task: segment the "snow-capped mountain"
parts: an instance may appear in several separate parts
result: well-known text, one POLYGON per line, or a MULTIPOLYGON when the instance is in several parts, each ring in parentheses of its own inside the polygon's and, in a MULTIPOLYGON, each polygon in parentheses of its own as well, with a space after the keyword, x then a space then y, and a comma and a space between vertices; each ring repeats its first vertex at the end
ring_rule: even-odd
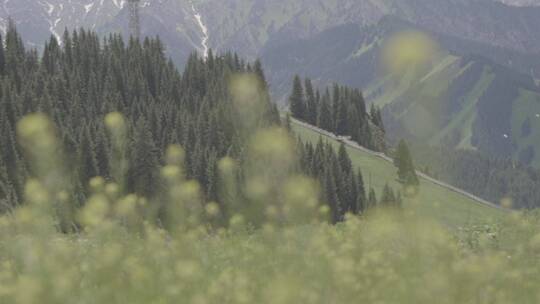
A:
POLYGON ((9 17, 13 20, 29 44, 39 46, 52 34, 58 38, 62 35, 65 28, 74 28, 83 27, 92 29, 96 29, 104 23, 114 18, 125 5, 126 0, 2 0, 0 7, 0 28, 5 31, 9 17))
MULTIPOLYGON (((81 28, 91 29, 103 34, 110 32, 118 32, 128 35, 128 15, 127 0, 0 0, 0 30, 5 31, 10 17, 14 21, 29 46, 40 47, 52 34, 61 41, 61 37, 66 28, 70 30, 81 28)), ((142 35, 147 36, 153 36, 160 35, 166 43, 170 53, 177 62, 182 62, 191 51, 197 50, 204 55, 208 50, 208 33, 204 18, 198 10, 195 4, 187 1, 173 0, 141 0, 140 4, 142 35)))
MULTIPOLYGON (((277 44, 297 39, 308 38, 336 26, 350 23, 363 25, 376 24, 383 16, 392 15, 435 32, 523 52, 540 53, 540 8, 513 6, 538 4, 539 0, 344 0, 337 1, 319 0, 140 0, 141 26, 143 35, 160 35, 175 61, 182 64, 187 55, 195 49, 204 55, 210 47, 219 51, 233 50, 251 59, 261 55, 261 51, 270 44, 277 44), (496 1, 512 5, 502 5, 496 1)), ((103 34, 110 32, 128 33, 128 15, 127 0, 0 0, 0 30, 5 28, 9 17, 14 20, 27 43, 38 47, 52 35, 60 38, 65 28, 73 29, 80 27, 91 29, 103 34)))

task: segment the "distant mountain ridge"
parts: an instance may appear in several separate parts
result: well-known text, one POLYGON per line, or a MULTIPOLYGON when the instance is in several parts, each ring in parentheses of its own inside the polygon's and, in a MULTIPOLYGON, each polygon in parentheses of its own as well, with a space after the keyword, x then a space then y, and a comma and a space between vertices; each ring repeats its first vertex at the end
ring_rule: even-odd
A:
POLYGON ((407 138, 413 141, 458 148, 479 150, 491 155, 519 160, 525 164, 540 165, 540 116, 540 89, 529 75, 515 71, 484 57, 470 54, 470 48, 494 52, 494 56, 499 56, 496 49, 482 45, 471 45, 468 41, 448 36, 428 32, 440 46, 440 52, 430 65, 414 72, 408 72, 402 75, 391 75, 383 73, 380 64, 383 45, 394 33, 405 30, 423 30, 409 23, 395 18, 385 18, 378 24, 367 28, 352 24, 340 26, 326 31, 309 39, 299 40, 270 47, 263 52, 263 62, 268 68, 269 79, 278 95, 285 98, 290 88, 282 80, 289 79, 296 73, 310 77, 321 87, 335 81, 350 86, 363 88, 367 100, 382 107, 389 138, 407 138))
MULTIPOLYGON (((65 29, 72 30, 82 28, 93 30, 103 35, 114 32, 123 34, 126 38, 129 34, 127 0, 5 0, 0 6, 0 29, 5 32, 9 18, 14 21, 28 45, 41 48, 46 40, 53 34, 60 42, 65 29)), ((142 35, 153 37, 159 35, 168 47, 168 52, 179 65, 184 65, 188 56, 192 51, 201 49, 202 35, 191 3, 187 1, 165 0, 154 1, 146 0, 141 0, 140 3, 142 35)))
POLYGON ((536 0, 496 0, 508 5, 519 6, 540 6, 540 1, 536 0))
MULTIPOLYGON (((261 56, 268 69, 268 76, 273 93, 278 97, 284 97, 293 73, 312 77, 321 83, 338 82, 363 89, 370 100, 385 107, 390 133, 433 143, 487 151, 498 156, 511 157, 527 163, 540 165, 540 141, 538 113, 537 91, 534 83, 540 78, 540 7, 522 6, 536 4, 531 1, 463 0, 189 0, 141 0, 140 8, 142 35, 147 36, 160 36, 168 53, 179 66, 184 65, 189 54, 194 51, 204 54, 208 46, 218 52, 232 50, 249 59, 261 56), (421 78, 397 79, 378 74, 380 39, 385 39, 391 27, 404 25, 423 30, 436 38, 443 52, 437 64, 424 71, 421 78), (419 120, 410 113, 433 119, 426 128, 416 129, 407 122, 419 120), (445 96, 435 101, 433 96, 445 96)), ((0 29, 5 28, 9 17, 14 21, 28 45, 39 47, 52 35, 60 39, 64 30, 82 27, 93 29, 102 35, 113 32, 129 35, 126 0, 4 0, 0 5, 0 29)))
MULTIPOLYGON (((179 64, 183 65, 189 52, 203 49, 202 42, 206 38, 209 47, 219 51, 234 50, 250 58, 258 57, 268 42, 286 41, 311 37, 330 28, 349 23, 364 25, 375 24, 386 15, 392 15, 432 31, 525 53, 540 53, 540 7, 518 7, 505 5, 493 0, 278 0, 141 0, 141 15, 143 34, 152 36, 158 33, 169 47, 169 52, 179 64), (202 31, 197 15, 199 15, 208 33, 202 31)), ((126 0, 5 0, 0 6, 0 27, 5 28, 8 18, 12 18, 29 44, 40 46, 52 34, 60 38, 65 28, 85 27, 104 33, 115 31, 127 33, 126 0)), ((513 0, 512 4, 521 5, 530 3, 517 0, 513 0)))

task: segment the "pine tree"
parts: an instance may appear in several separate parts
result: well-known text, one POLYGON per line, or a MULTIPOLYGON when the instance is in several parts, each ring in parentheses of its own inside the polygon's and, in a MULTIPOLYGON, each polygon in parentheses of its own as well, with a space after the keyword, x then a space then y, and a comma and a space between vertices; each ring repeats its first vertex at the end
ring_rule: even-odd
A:
POLYGON ((333 87, 332 98, 332 109, 331 109, 333 125, 331 129, 329 131, 336 133, 336 131, 339 121, 339 117, 341 102, 341 89, 337 83, 334 83, 333 87))
POLYGON ((141 118, 138 120, 133 141, 131 147, 130 163, 127 177, 128 183, 128 190, 145 196, 150 197, 158 187, 159 179, 158 171, 159 161, 158 152, 151 133, 145 120, 141 118))
MULTIPOLYGON (((0 48, 0 75, 5 75, 5 66, 6 62, 5 53, 3 45, 0 48)), ((3 44, 4 39, 3 41, 2 35, 0 35, 0 42, 2 42, 3 44)))
POLYGON ((381 206, 387 207, 394 206, 396 202, 396 198, 392 188, 387 184, 386 183, 382 191, 381 197, 379 202, 381 206))
POLYGON ((357 203, 358 213, 362 213, 366 210, 368 206, 368 202, 367 200, 365 187, 362 173, 360 169, 358 169, 356 180, 357 184, 357 203))
POLYGON ((332 218, 334 223, 338 222, 342 220, 343 213, 343 209, 340 201, 339 200, 337 188, 334 175, 329 169, 324 173, 325 179, 325 196, 332 212, 332 218))
POLYGON ((341 169, 345 174, 350 175, 352 172, 352 162, 348 154, 344 144, 342 143, 340 146, 338 154, 338 158, 341 169))
POLYGON ((306 120, 309 124, 316 125, 317 123, 317 107, 316 98, 312 83, 310 79, 306 77, 305 82, 306 104, 306 120))
POLYGON ((92 141, 90 133, 87 128, 86 128, 81 136, 80 142, 78 146, 77 159, 77 163, 80 167, 79 172, 79 178, 84 185, 92 178, 98 176, 97 166, 97 162, 96 158, 94 145, 92 141))
POLYGON ((322 129, 325 130, 332 130, 333 128, 333 124, 334 124, 331 112, 331 109, 328 98, 325 94, 325 97, 323 97, 318 115, 318 121, 317 126, 322 129))
POLYGON ((370 110, 370 117, 373 124, 378 127, 384 132, 385 129, 380 108, 377 107, 373 104, 372 103, 370 110))
POLYGON ((304 94, 302 84, 299 76, 295 76, 293 84, 293 87, 291 95, 289 98, 290 110, 294 118, 305 121, 306 117, 306 106, 304 98, 304 94))
POLYGON ((398 169, 398 180, 406 186, 419 186, 419 180, 417 175, 415 169, 409 149, 405 141, 401 140, 398 145, 395 156, 394 160, 394 164, 398 169))
POLYGON ((358 198, 358 183, 355 174, 352 172, 347 175, 346 181, 347 180, 348 181, 347 188, 348 198, 347 196, 348 202, 348 208, 347 212, 357 215, 360 213, 360 208, 358 204, 359 203, 358 198))
POLYGON ((370 209, 376 207, 377 203, 377 200, 375 190, 372 188, 371 187, 369 193, 368 204, 367 209, 370 209))
POLYGON ((336 116, 335 114, 336 119, 336 123, 335 121, 336 127, 336 134, 341 135, 349 135, 349 122, 350 124, 348 113, 348 106, 346 101, 344 100, 338 100, 337 103, 338 103, 336 108, 337 112, 336 116))

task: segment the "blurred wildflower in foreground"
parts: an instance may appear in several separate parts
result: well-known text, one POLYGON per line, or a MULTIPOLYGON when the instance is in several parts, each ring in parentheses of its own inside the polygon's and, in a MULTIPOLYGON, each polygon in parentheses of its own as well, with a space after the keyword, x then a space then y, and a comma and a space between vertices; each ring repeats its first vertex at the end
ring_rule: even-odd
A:
POLYGON ((235 110, 238 115, 236 115, 238 127, 240 139, 245 139, 254 133, 262 125, 260 125, 264 120, 262 116, 265 112, 265 107, 268 103, 265 103, 265 91, 262 87, 261 81, 255 74, 247 73, 233 75, 230 81, 229 88, 230 94, 232 98, 234 112, 235 110))
POLYGON ((318 188, 316 182, 304 176, 298 175, 296 167, 297 163, 296 154, 294 150, 294 142, 291 137, 284 129, 278 128, 262 129, 256 133, 249 144, 246 168, 246 194, 250 205, 248 211, 251 220, 257 223, 296 225, 318 220, 319 202, 318 188))
POLYGON ((405 92, 400 97, 407 101, 408 110, 404 112, 400 119, 406 129, 415 134, 418 138, 426 139, 433 137, 433 130, 441 129, 441 123, 446 119, 447 111, 442 105, 446 104, 448 84, 448 77, 455 77, 447 74, 448 70, 438 71, 437 66, 449 57, 439 49, 436 41, 424 32, 413 30, 408 30, 395 33, 384 42, 381 54, 381 65, 384 77, 389 76, 389 81, 386 82, 384 90, 390 96, 399 92, 405 92))
POLYGON ((127 126, 124 118, 122 114, 117 112, 113 112, 106 115, 105 120, 105 125, 111 137, 112 148, 111 155, 111 162, 112 166, 111 171, 112 176, 123 191, 125 182, 124 178, 128 168, 127 150, 128 134, 127 126))
POLYGON ((17 133, 19 141, 25 153, 29 160, 31 174, 33 178, 29 180, 25 188, 25 195, 28 203, 34 206, 42 216, 51 216, 55 224, 65 231, 73 229, 73 207, 70 200, 72 188, 69 182, 69 175, 63 166, 64 156, 54 125, 44 114, 38 113, 26 116, 17 123, 17 133))
POLYGON ((417 31, 405 31, 394 34, 385 44, 382 55, 383 65, 389 73, 400 75, 406 72, 407 69, 419 67, 433 60, 438 51, 437 45, 427 34, 417 31))
MULTIPOLYGON (((448 303, 538 303, 540 299, 540 217, 538 213, 515 214, 501 222, 462 227, 455 233, 423 218, 404 212, 380 208, 361 218, 348 215, 345 222, 335 226, 309 220, 316 218, 322 210, 313 181, 295 173, 291 139, 280 129, 261 130, 253 139, 248 154, 245 189, 236 186, 237 163, 231 159, 223 159, 219 165, 221 178, 231 182, 222 189, 231 201, 240 195, 239 188, 249 196, 247 201, 261 208, 262 212, 251 214, 240 205, 230 209, 228 225, 217 231, 203 229, 205 220, 209 221, 224 212, 216 203, 202 204, 197 183, 186 179, 182 166, 184 155, 182 147, 170 146, 161 174, 168 187, 162 203, 121 192, 119 184, 97 177, 90 181, 91 196, 79 213, 79 224, 86 229, 76 234, 66 234, 53 229, 34 229, 37 221, 51 222, 49 218, 39 211, 53 198, 65 199, 37 177, 29 180, 26 189, 27 206, 0 218, 0 303, 40 304, 75 303, 382 303, 448 303), (155 213, 144 210, 156 203, 168 211, 163 224, 151 219, 155 213), (259 216, 262 229, 250 231, 243 224, 259 216)), ((42 152, 57 151, 44 144, 42 152)))

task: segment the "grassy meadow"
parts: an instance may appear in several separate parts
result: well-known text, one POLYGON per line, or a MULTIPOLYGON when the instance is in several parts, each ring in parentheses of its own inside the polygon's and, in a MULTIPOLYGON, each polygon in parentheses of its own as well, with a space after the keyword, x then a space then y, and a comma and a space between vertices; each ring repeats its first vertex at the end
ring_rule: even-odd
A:
MULTIPOLYGON (((18 125, 18 136, 31 155, 37 174, 27 183, 25 205, 0 218, 0 303, 146 303, 434 303, 537 303, 540 299, 540 268, 537 263, 540 252, 540 217, 534 214, 513 213, 503 217, 496 211, 475 204, 465 199, 424 183, 420 197, 407 202, 402 210, 376 209, 360 217, 348 217, 345 222, 332 227, 325 219, 328 209, 316 202, 317 190, 308 178, 289 174, 287 167, 294 163, 293 140, 280 129, 261 130, 252 139, 248 151, 253 162, 246 172, 250 181, 244 185, 252 205, 248 208, 239 206, 226 216, 219 216, 222 211, 216 203, 202 204, 197 183, 183 178, 183 148, 173 145, 169 150, 161 174, 167 185, 160 202, 121 192, 121 184, 94 177, 89 183, 93 193, 82 208, 70 208, 68 182, 62 179, 61 162, 52 124, 41 114, 24 118, 18 125), (168 212, 158 219, 154 208, 159 203, 168 212), (474 225, 459 218, 466 215, 474 225), (77 223, 73 228, 65 223, 77 223), (448 229, 450 222, 455 229, 448 229)), ((374 187, 378 187, 393 175, 391 166, 351 150, 355 164, 362 166, 374 187)), ((122 149, 121 138, 125 136, 122 116, 116 113, 107 115, 105 122, 117 149, 122 149)), ((235 167, 233 159, 225 159, 219 163, 225 181, 235 167)), ((316 135, 298 129, 306 139, 316 135)), ((118 171, 124 170, 120 156, 118 171)))

